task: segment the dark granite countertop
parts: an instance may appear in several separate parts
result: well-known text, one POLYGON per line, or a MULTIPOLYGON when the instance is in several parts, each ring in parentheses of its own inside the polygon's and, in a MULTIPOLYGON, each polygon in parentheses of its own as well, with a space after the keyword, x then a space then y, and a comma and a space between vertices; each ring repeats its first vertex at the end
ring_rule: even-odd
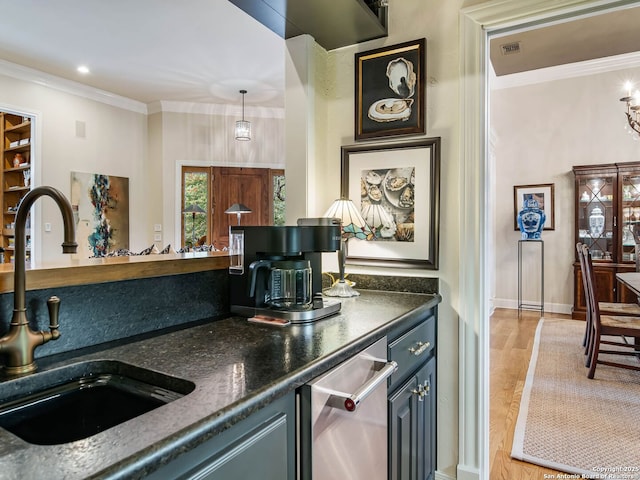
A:
MULTIPOLYGON (((78 479, 89 478, 142 478, 146 473, 172 460, 182 452, 194 447, 249 415, 256 410, 291 391, 358 352, 403 323, 410 324, 440 302, 440 295, 362 291, 362 296, 343 300, 341 313, 311 324, 279 327, 249 323, 246 319, 235 317, 211 322, 46 365, 42 370, 49 371, 70 363, 100 359, 116 360, 195 382, 195 390, 182 398, 86 439, 60 445, 48 446, 31 445, 0 428, 0 479, 50 478, 78 479)), ((10 388, 13 381, 4 381, 0 388, 10 388)))

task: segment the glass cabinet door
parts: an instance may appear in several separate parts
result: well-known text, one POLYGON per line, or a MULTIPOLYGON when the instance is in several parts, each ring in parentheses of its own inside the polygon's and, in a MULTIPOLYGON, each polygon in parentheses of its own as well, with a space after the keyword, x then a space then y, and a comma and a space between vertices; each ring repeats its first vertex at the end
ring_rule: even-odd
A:
POLYGON ((622 219, 621 226, 621 258, 618 260, 624 262, 635 261, 635 248, 636 238, 640 238, 640 175, 636 174, 624 174, 621 179, 622 183, 622 195, 620 215, 622 219))
MULTIPOLYGON (((600 261, 611 261, 615 252, 614 237, 615 220, 614 199, 616 183, 616 175, 604 176, 583 177, 577 178, 577 194, 579 198, 577 214, 578 234, 579 240, 590 248, 593 260, 600 261)), ((640 197, 637 205, 640 207, 640 197)))

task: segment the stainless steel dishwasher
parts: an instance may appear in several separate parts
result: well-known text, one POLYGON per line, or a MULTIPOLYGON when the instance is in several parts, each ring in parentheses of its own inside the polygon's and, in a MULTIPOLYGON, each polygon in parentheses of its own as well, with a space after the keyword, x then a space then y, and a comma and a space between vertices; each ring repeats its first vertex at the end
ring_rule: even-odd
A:
POLYGON ((387 379, 397 368, 396 362, 387 362, 387 341, 385 337, 358 354, 300 388, 297 399, 298 403, 298 480, 334 480, 338 479, 361 480, 385 480, 387 476, 387 379))

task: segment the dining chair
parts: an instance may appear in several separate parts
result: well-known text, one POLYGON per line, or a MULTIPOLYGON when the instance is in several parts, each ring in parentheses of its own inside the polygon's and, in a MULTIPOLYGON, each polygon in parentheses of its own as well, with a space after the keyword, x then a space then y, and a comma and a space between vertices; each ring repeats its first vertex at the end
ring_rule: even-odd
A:
MULTIPOLYGON (((610 302, 598 302, 601 315, 628 316, 636 316, 640 317, 640 304, 636 303, 610 302)), ((576 246, 579 262, 581 266, 581 272, 585 297, 585 303, 589 302, 588 295, 586 290, 587 286, 586 269, 584 262, 583 244, 579 241, 576 246)), ((587 352, 586 348, 591 330, 591 317, 589 308, 587 305, 585 320, 586 320, 585 333, 583 340, 583 345, 585 348, 585 355, 587 352)))
POLYGON ((591 330, 591 317, 590 298, 588 291, 586 269, 584 262, 583 244, 579 241, 576 245, 577 253, 581 269, 582 282, 586 307, 585 320, 585 332, 583 338, 582 345, 585 349, 585 356, 588 352, 587 347, 589 342, 589 338, 591 330))
POLYGON ((586 290, 589 298, 587 303, 590 317, 590 330, 587 343, 587 364, 588 370, 587 377, 593 379, 598 364, 640 371, 640 364, 636 365, 629 363, 620 363, 601 358, 600 354, 607 354, 640 357, 640 345, 638 341, 640 337, 640 317, 619 315, 605 315, 601 314, 599 303, 596 298, 596 283, 591 255, 587 245, 582 245, 582 251, 586 276, 586 290), (600 349, 603 344, 618 347, 615 349, 600 349), (620 337, 620 340, 602 339, 609 336, 620 337), (629 342, 628 338, 633 338, 634 342, 629 342))

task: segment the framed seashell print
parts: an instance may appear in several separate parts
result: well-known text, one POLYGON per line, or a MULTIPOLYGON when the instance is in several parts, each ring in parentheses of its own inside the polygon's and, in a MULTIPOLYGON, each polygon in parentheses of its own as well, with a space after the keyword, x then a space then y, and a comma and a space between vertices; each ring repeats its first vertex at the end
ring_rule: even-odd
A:
POLYGON ((355 54, 355 141, 359 140, 425 133, 425 97, 426 93, 424 80, 425 72, 425 38, 355 54))
POLYGON ((396 266, 408 268, 438 269, 440 158, 440 137, 405 142, 351 145, 342 147, 341 184, 341 198, 351 198, 374 234, 373 240, 361 240, 352 237, 348 242, 346 263, 351 264, 379 266, 396 266))

